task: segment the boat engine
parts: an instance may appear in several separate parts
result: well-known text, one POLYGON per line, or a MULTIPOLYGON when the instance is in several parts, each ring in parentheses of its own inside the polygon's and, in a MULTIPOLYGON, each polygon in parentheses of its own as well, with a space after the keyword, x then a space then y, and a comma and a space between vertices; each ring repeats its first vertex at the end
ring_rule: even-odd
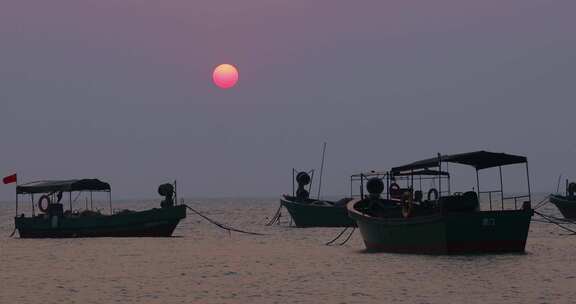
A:
POLYGON ((305 200, 309 198, 309 193, 305 188, 305 186, 309 184, 311 182, 311 178, 309 174, 305 172, 299 172, 296 176, 296 180, 298 184, 298 187, 296 193, 296 198, 300 200, 305 200))
POLYGON ((174 206, 174 197, 173 199, 174 193, 174 187, 171 183, 167 183, 160 185, 158 188, 158 193, 165 198, 162 200, 161 205, 162 208, 168 208, 174 206))

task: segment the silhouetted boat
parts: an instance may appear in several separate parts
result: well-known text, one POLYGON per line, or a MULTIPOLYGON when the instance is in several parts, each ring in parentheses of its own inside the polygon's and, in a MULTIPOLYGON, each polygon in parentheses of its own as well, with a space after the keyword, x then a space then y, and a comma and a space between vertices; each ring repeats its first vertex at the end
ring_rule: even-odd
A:
POLYGON ((350 216, 357 222, 367 250, 404 253, 425 253, 436 254, 524 252, 530 223, 534 212, 531 206, 528 166, 526 157, 499 153, 481 151, 469 153, 440 156, 394 168, 390 172, 353 175, 352 180, 359 180, 362 188, 361 197, 347 204, 350 216), (442 171, 442 163, 452 163, 469 165, 478 170, 496 167, 500 167, 500 189, 495 191, 479 191, 478 177, 476 190, 463 193, 452 193, 450 187, 450 174, 446 171, 442 171), (528 195, 504 197, 501 166, 525 163, 528 182, 528 195), (490 203, 489 210, 480 210, 480 202, 478 198, 482 195, 487 195, 490 203), (427 199, 423 194, 424 186, 429 181, 435 185, 429 187, 427 199), (494 199, 500 199, 500 210, 494 210, 494 199), (505 209, 505 203, 514 201, 514 208, 505 209), (364 196, 363 189, 365 180, 369 196, 364 196), (380 197, 386 189, 386 198, 380 197), (517 201, 527 199, 519 206, 517 201))
POLYGON ((287 209, 296 226, 301 228, 308 227, 348 227, 355 226, 355 222, 349 217, 346 208, 346 203, 352 199, 344 198, 338 201, 329 201, 309 198, 309 187, 306 191, 305 186, 311 184, 311 176, 306 172, 300 172, 296 175, 295 179, 298 184, 298 189, 294 192, 293 188, 293 195, 283 195, 281 201, 281 205, 287 209))
POLYGON ((40 181, 17 186, 17 195, 29 195, 32 199, 32 216, 27 217, 23 214, 18 215, 18 199, 16 203, 16 209, 15 226, 21 238, 58 238, 81 237, 166 237, 171 236, 179 221, 186 217, 186 205, 175 205, 173 200, 174 188, 170 183, 159 186, 159 192, 166 198, 162 203, 162 208, 157 208, 141 211, 124 210, 114 213, 112 211, 110 185, 97 179, 81 179, 79 180, 51 181, 40 181), (104 192, 108 193, 111 214, 107 215, 88 209, 88 202, 86 202, 86 210, 79 212, 72 211, 72 192, 90 192, 90 206, 92 206, 92 192, 104 192), (70 210, 65 211, 61 201, 63 193, 69 193, 70 210), (39 214, 35 214, 34 201, 34 194, 42 194, 38 202, 39 214))
POLYGON ((556 194, 552 194, 549 199, 551 203, 553 203, 560 211, 565 218, 570 219, 576 219, 576 182, 569 183, 566 180, 566 187, 564 195, 556 194))

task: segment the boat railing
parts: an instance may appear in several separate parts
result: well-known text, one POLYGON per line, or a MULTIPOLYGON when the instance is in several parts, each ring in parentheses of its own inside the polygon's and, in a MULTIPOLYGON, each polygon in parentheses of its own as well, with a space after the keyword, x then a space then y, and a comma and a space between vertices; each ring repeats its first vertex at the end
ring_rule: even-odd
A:
POLYGON ((501 210, 505 210, 505 204, 507 201, 514 202, 514 210, 518 209, 519 200, 524 199, 530 199, 530 195, 504 196, 503 190, 492 190, 490 191, 479 191, 479 195, 487 195, 490 210, 493 210, 495 205, 500 201, 501 210))

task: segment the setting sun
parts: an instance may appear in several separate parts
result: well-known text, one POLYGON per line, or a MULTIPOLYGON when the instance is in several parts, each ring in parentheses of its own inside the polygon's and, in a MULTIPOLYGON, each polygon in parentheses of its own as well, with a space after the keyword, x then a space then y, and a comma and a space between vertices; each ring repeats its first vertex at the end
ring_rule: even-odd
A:
POLYGON ((214 69, 213 74, 213 81, 219 88, 226 89, 231 88, 236 85, 239 77, 237 68, 230 64, 221 64, 214 69))

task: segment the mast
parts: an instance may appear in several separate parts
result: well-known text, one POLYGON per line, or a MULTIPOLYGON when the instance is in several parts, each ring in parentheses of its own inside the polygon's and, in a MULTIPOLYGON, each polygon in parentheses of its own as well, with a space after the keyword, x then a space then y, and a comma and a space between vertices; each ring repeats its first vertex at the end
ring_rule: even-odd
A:
POLYGON ((317 199, 319 200, 320 198, 321 189, 322 185, 322 181, 323 171, 325 156, 326 146, 326 142, 324 142, 323 145, 322 156, 320 172, 319 182, 317 199))

